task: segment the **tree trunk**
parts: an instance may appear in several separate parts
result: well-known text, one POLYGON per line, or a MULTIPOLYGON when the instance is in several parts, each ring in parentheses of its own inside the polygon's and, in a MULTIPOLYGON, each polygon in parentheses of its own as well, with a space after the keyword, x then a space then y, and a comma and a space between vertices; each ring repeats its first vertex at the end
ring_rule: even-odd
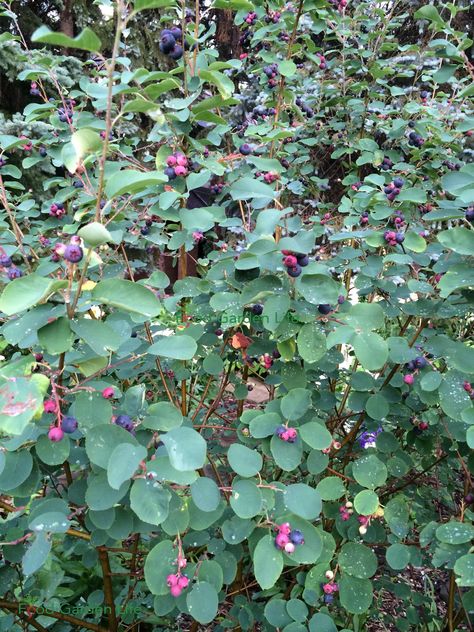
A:
POLYGON ((66 35, 70 37, 74 37, 74 17, 72 7, 73 9, 73 0, 64 0, 64 5, 62 10, 60 14, 60 31, 66 35))

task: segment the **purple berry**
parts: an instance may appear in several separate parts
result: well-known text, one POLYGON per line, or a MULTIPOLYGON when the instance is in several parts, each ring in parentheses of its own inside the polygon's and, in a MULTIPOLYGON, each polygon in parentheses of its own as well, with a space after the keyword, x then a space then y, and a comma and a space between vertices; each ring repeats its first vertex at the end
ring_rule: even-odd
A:
POLYGON ((81 247, 77 245, 73 244, 69 244, 66 248, 64 254, 64 259, 72 263, 77 263, 82 260, 83 256, 83 251, 81 247))
POLYGON ((296 254, 297 259, 298 261, 298 265, 302 267, 304 267, 308 265, 309 263, 309 259, 308 255, 302 254, 296 254))
POLYGON ((164 173, 168 178, 170 180, 175 179, 176 177, 175 169, 172 167, 168 167, 164 169, 164 173))
POLYGON ((8 267, 7 268, 12 266, 12 261, 10 257, 8 255, 4 254, 5 255, 0 255, 0 266, 4 267, 8 267))
POLYGON ((119 426, 130 432, 132 431, 134 427, 132 419, 127 415, 120 415, 115 418, 115 422, 114 423, 119 426))
POLYGON ((288 268, 287 271, 287 272, 289 276, 294 278, 299 276, 302 273, 301 266, 298 264, 293 267, 288 268))
POLYGON ((299 530, 295 529, 291 531, 290 536, 290 540, 293 544, 298 545, 304 544, 304 538, 303 533, 299 530))
POLYGON ((174 60, 180 60, 183 55, 183 49, 180 45, 176 45, 173 50, 169 53, 169 56, 174 60))
POLYGON ((403 187, 404 183, 404 179, 400 177, 398 177, 393 180, 393 183, 397 189, 401 189, 403 187))
POLYGON ((327 304, 321 304, 318 306, 318 310, 321 314, 325 315, 329 314, 332 310, 332 309, 331 305, 327 304))
POLYGON ((252 307, 252 313, 255 315, 261 315, 263 311, 263 306, 260 304, 254 304, 252 307))
POLYGON ((23 276, 23 274, 22 270, 16 267, 10 267, 8 270, 7 275, 10 280, 15 280, 13 279, 19 278, 23 276))
POLYGON ((338 298, 337 302, 341 305, 342 304, 345 302, 345 297, 343 295, 339 295, 338 298))
POLYGON ((417 368, 421 369, 426 367, 428 363, 425 357, 423 356, 418 356, 415 360, 414 362, 416 367, 417 368))
POLYGON ((163 32, 160 39, 159 50, 165 54, 169 54, 175 47, 176 43, 176 39, 171 32, 163 32))
POLYGON ((242 155, 248 155, 252 153, 252 148, 250 144, 246 143, 245 143, 240 146, 239 151, 242 155))
POLYGON ((64 433, 71 434, 76 430, 78 426, 78 422, 77 421, 74 417, 70 416, 64 416, 61 422, 61 428, 64 433))

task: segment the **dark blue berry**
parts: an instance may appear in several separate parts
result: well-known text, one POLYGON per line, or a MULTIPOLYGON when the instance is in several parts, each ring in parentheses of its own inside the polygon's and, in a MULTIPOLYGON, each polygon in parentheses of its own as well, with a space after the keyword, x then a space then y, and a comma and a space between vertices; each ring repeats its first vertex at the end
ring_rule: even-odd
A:
POLYGON ((71 434, 76 430, 78 426, 78 422, 77 421, 74 417, 70 416, 64 416, 61 422, 61 429, 62 429, 64 433, 71 434))

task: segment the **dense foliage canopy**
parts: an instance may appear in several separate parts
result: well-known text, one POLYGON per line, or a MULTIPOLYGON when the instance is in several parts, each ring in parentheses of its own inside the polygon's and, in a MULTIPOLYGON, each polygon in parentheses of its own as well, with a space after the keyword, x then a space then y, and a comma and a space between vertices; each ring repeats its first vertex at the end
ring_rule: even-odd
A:
POLYGON ((331 632, 354 630, 465 630, 474 607, 474 456, 474 341, 474 140, 472 8, 466 3, 336 0, 296 0, 289 2, 126 0, 74 3, 67 1, 0 3, 0 84, 2 88, 0 107, 0 353, 0 630, 75 630, 243 630, 331 632))

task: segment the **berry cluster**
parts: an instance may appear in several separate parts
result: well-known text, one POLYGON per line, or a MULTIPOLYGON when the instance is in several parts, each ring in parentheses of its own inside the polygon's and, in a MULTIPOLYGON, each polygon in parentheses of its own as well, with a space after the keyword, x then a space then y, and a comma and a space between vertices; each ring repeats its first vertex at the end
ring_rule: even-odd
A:
POLYGON ((380 166, 381 169, 384 170, 388 170, 392 168, 394 163, 393 162, 389 157, 384 157, 380 166))
POLYGON ((0 267, 7 268, 7 276, 9 280, 13 280, 22 276, 23 276, 22 270, 14 265, 11 257, 5 254, 0 254, 0 267))
POLYGON ((217 195, 221 193, 224 187, 224 183, 222 182, 216 182, 216 183, 210 185, 210 190, 213 194, 217 195))
POLYGON ((273 359, 271 355, 267 353, 266 353, 259 357, 259 362, 266 370, 270 369, 273 364, 273 359))
POLYGON ((244 22, 248 24, 248 25, 252 25, 256 23, 257 19, 257 15, 256 12, 252 12, 249 12, 244 19, 244 22))
POLYGON ((286 522, 279 525, 275 525, 277 532, 277 534, 274 541, 277 548, 284 551, 289 554, 294 553, 296 546, 304 544, 304 537, 302 532, 296 529, 292 529, 290 523, 286 522))
POLYGON ((312 108, 304 102, 302 98, 301 97, 297 97, 295 102, 298 107, 304 112, 307 118, 311 118, 314 116, 314 112, 312 108))
POLYGON ((282 261, 284 265, 287 269, 287 272, 290 277, 298 277, 302 271, 302 267, 308 266, 309 260, 308 255, 301 253, 293 253, 287 250, 283 250, 282 253, 284 256, 282 261))
POLYGON ((420 421, 415 418, 411 419, 413 426, 414 424, 414 430, 416 434, 419 434, 429 428, 429 424, 428 423, 424 421, 420 421))
POLYGON ((408 137, 409 139, 408 145, 419 148, 420 147, 424 144, 424 140, 420 135, 413 131, 411 132, 410 132, 408 137))
POLYGON ((399 210, 396 210, 394 216, 390 218, 389 223, 393 225, 398 229, 399 229, 405 225, 405 217, 403 213, 399 210))
POLYGON ((258 105, 254 108, 252 113, 254 117, 263 117, 274 116, 277 110, 273 107, 268 108, 261 104, 262 105, 258 105))
POLYGON ((263 73, 267 76, 268 80, 268 87, 272 88, 277 85, 278 70, 278 66, 275 62, 263 68, 263 73))
POLYGON ((76 103, 73 99, 69 99, 64 102, 66 104, 62 107, 59 107, 57 111, 58 115, 60 121, 68 123, 72 122, 74 111, 74 106, 76 103))
POLYGON ((83 257, 83 250, 81 246, 81 239, 76 236, 72 236, 70 242, 68 245, 61 243, 57 243, 54 247, 54 251, 52 256, 52 260, 58 262, 61 256, 67 262, 75 264, 81 261, 83 257))
POLYGON ((185 177, 188 173, 189 162, 187 157, 183 153, 179 152, 175 152, 169 156, 166 160, 167 167, 165 168, 164 172, 167 176, 169 180, 171 180, 179 176, 185 177))
POLYGON ((51 216, 55 217, 59 219, 63 217, 66 213, 66 211, 63 203, 57 202, 53 202, 50 207, 49 214, 51 216))
POLYGON ((187 588, 189 584, 189 580, 187 576, 183 575, 179 572, 175 574, 169 574, 167 577, 167 585, 169 586, 171 595, 176 598, 180 596, 183 590, 187 588))
POLYGON ((40 92, 38 88, 38 84, 37 83, 33 81, 31 84, 30 89, 30 95, 33 96, 39 96, 40 94, 40 92))
POLYGON ((264 19, 266 23, 278 23, 281 17, 281 13, 282 12, 269 10, 267 14, 264 19))
POLYGON ((366 211, 361 214, 361 216, 359 222, 360 225, 363 226, 367 225, 369 222, 369 213, 366 211))
POLYGON ((404 178, 396 177, 391 183, 384 187, 384 191, 389 201, 394 201, 397 196, 399 195, 404 184, 404 178))
POLYGON ((405 238, 404 234, 400 232, 390 231, 385 231, 384 234, 384 239, 387 244, 391 246, 395 246, 398 244, 404 243, 403 242, 405 238))
POLYGON ((327 569, 325 576, 328 582, 320 584, 324 594, 324 602, 328 604, 333 602, 334 598, 334 593, 339 592, 339 585, 333 581, 335 576, 333 571, 327 569))
POLYGON ((442 164, 447 167, 447 169, 451 170, 452 171, 458 171, 461 169, 462 165, 461 163, 455 163, 449 160, 445 160, 442 164))
POLYGON ((350 519, 350 517, 353 513, 353 506, 352 502, 349 501, 345 503, 346 504, 340 506, 339 509, 340 516, 342 521, 346 521, 350 519))
POLYGON ((175 26, 170 29, 164 29, 161 33, 159 47, 160 51, 174 60, 179 60, 183 55, 183 37, 182 30, 178 27, 175 26))
POLYGON ((319 59, 319 69, 324 70, 326 70, 328 67, 327 62, 325 56, 320 53, 317 53, 316 55, 319 59))
POLYGON ((298 434, 296 429, 291 427, 287 428, 287 427, 282 425, 277 427, 275 431, 275 435, 279 437, 283 441, 291 443, 295 443, 297 439, 298 434))
POLYGON ((267 172, 263 174, 263 178, 266 183, 270 184, 278 180, 279 178, 279 174, 272 172, 267 172))

